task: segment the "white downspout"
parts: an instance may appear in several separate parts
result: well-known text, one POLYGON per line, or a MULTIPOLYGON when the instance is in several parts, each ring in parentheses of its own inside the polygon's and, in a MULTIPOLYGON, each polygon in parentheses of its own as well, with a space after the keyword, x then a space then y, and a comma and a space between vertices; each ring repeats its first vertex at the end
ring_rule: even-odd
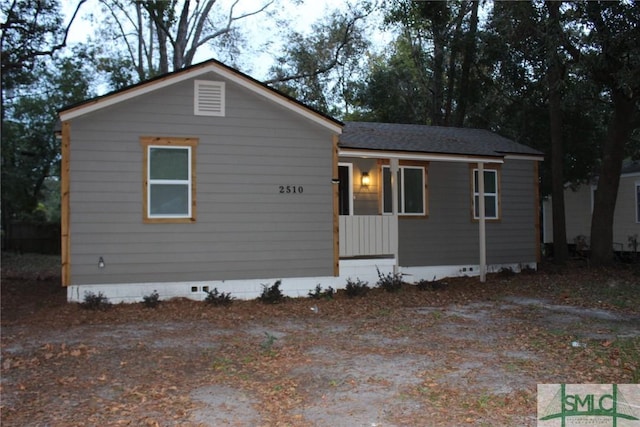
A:
MULTIPOLYGON (((397 179, 399 168, 399 160, 396 158, 390 158, 390 164, 391 186, 392 192, 391 196, 392 213, 393 219, 396 225, 396 229, 399 234, 398 213, 398 179, 397 179)), ((398 249, 399 236, 397 236, 393 245, 393 254, 395 259, 394 270, 393 268, 394 275, 398 274, 399 268, 399 247, 398 249)))
POLYGON ((484 283, 486 280, 486 273, 487 269, 486 260, 486 235, 485 212, 485 200, 484 177, 484 165, 482 162, 478 162, 478 192, 479 198, 478 202, 479 220, 479 255, 480 281, 484 283))

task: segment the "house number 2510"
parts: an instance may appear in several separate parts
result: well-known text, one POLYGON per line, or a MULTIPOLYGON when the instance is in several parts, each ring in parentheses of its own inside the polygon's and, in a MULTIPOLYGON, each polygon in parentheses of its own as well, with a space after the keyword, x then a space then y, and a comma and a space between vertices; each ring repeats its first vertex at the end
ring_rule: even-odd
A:
POLYGON ((279 188, 279 193, 282 194, 299 194, 303 193, 303 186, 285 185, 287 186, 280 185, 279 188))

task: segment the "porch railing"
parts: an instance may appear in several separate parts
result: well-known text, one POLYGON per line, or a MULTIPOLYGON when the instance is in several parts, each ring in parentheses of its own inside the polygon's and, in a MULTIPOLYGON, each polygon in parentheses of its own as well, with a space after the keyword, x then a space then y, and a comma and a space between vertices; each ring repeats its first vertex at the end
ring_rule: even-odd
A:
POLYGON ((339 253, 341 257, 395 255, 398 245, 398 225, 397 216, 367 215, 369 216, 339 216, 339 253))

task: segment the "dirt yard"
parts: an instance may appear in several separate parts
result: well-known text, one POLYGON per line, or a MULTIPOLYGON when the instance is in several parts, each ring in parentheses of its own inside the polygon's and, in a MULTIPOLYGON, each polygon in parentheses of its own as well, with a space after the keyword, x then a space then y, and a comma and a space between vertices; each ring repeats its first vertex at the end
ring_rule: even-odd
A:
POLYGON ((295 298, 276 305, 256 301, 237 301, 225 308, 184 300, 162 302, 157 308, 146 308, 142 304, 120 305, 96 312, 66 302, 55 269, 16 268, 20 260, 3 254, 2 307, 1 420, 3 426, 375 426, 536 426, 536 387, 538 383, 636 383, 640 381, 640 269, 626 265, 606 271, 574 266, 562 271, 547 269, 531 274, 495 274, 483 285, 475 278, 450 279, 424 291, 408 285, 393 294, 378 288, 361 297, 349 298, 341 291, 332 299, 295 298))

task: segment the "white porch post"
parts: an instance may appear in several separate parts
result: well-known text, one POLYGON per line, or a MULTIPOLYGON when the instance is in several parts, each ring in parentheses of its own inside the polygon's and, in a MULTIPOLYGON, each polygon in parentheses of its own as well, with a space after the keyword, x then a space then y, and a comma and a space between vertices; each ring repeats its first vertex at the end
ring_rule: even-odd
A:
MULTIPOLYGON (((390 158, 390 164, 391 186, 392 192, 391 196, 392 212, 393 220, 397 225, 398 219, 398 209, 399 211, 398 202, 398 179, 397 179, 399 168, 399 162, 398 158, 390 158)), ((394 274, 397 274, 399 269, 399 250, 398 246, 399 238, 397 238, 394 245, 393 250, 393 254, 395 259, 394 270, 394 274)), ((398 225, 395 229, 399 230, 398 225)))
POLYGON ((480 279, 481 283, 486 281, 486 272, 487 268, 486 263, 486 244, 485 209, 484 173, 484 165, 482 162, 478 162, 478 198, 479 230, 479 257, 480 279))

